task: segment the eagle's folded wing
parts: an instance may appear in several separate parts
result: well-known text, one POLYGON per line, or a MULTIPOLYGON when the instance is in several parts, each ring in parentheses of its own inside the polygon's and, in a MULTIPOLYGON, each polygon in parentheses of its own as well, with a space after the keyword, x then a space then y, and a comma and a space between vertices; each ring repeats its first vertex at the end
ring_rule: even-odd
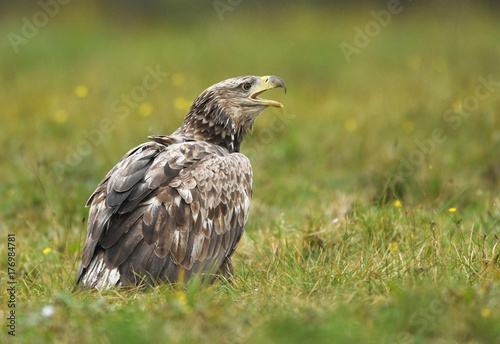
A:
POLYGON ((105 177, 89 200, 90 212, 87 237, 77 281, 81 280, 84 287, 136 284, 138 278, 158 279, 174 282, 181 278, 188 278, 193 273, 202 273, 216 272, 233 252, 243 233, 248 216, 252 184, 252 172, 250 163, 244 155, 237 153, 230 154, 219 147, 198 141, 171 144, 167 146, 153 142, 142 145, 130 151, 105 177), (114 280, 101 281, 114 275, 114 280))

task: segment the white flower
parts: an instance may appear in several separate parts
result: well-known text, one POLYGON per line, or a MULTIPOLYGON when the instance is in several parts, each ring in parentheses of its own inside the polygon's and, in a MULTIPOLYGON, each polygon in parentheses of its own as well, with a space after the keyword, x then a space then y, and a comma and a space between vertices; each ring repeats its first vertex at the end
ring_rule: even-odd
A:
POLYGON ((55 312, 55 308, 53 306, 49 305, 42 307, 41 315, 45 318, 48 318, 53 316, 55 312))

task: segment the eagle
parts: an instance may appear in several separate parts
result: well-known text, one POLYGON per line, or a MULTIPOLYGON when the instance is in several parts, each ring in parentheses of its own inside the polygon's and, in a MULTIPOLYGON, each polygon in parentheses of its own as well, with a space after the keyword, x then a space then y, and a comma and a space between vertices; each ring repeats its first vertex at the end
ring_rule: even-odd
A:
POLYGON ((89 289, 108 289, 116 287, 155 285, 159 283, 185 283, 196 275, 205 283, 212 283, 217 276, 232 280, 234 273, 231 258, 244 232, 248 217, 252 190, 252 169, 249 159, 240 152, 241 141, 252 128, 257 117, 269 106, 283 108, 282 103, 258 97, 264 91, 280 87, 287 91, 284 81, 276 76, 244 76, 225 80, 206 89, 194 100, 180 128, 170 135, 149 136, 150 141, 131 149, 104 177, 86 203, 90 207, 85 245, 76 278, 76 288, 89 289))

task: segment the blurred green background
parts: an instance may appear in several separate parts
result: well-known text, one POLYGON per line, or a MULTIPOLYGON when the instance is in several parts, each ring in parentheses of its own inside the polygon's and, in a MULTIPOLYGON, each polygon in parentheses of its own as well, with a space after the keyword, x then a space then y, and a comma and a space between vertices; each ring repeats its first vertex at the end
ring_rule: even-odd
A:
MULTIPOLYGON (((239 326, 209 315, 207 341, 215 342, 219 332, 240 333, 248 320, 243 309, 231 309, 233 302, 242 302, 255 312, 247 317, 257 317, 262 299, 270 311, 268 331, 244 330, 237 341, 290 342, 289 331, 300 327, 297 342, 315 332, 320 343, 333 337, 358 343, 388 331, 390 341, 432 342, 432 338, 487 343, 498 334, 498 309, 465 332, 450 324, 446 334, 438 327, 420 333, 402 325, 403 337, 391 325, 412 313, 403 303, 408 294, 425 303, 444 286, 459 285, 465 298, 486 276, 460 274, 462 261, 446 262, 455 253, 453 245, 464 248, 469 265, 489 263, 495 269, 488 277, 493 303, 459 307, 465 313, 498 307, 498 263, 500 151, 500 9, 496 1, 370 1, 203 1, 66 1, 0 1, 0 146, 0 232, 17 234, 20 330, 26 343, 41 334, 46 341, 77 342, 56 317, 47 327, 30 326, 43 305, 62 303, 69 315, 75 313, 69 324, 75 328, 87 312, 96 312, 95 300, 132 318, 138 306, 115 295, 102 299, 95 295, 75 296, 69 294, 85 235, 86 201, 102 177, 129 149, 147 140, 148 135, 169 134, 179 127, 192 100, 206 88, 222 80, 239 75, 277 75, 285 80, 289 92, 271 91, 266 95, 283 103, 286 108, 265 110, 241 149, 250 157, 254 171, 254 192, 247 234, 236 254, 242 283, 206 302, 220 312, 229 310, 239 326), (409 239, 406 253, 416 251, 415 242, 425 245, 435 239, 433 225, 442 236, 441 256, 434 256, 436 270, 424 269, 422 279, 433 280, 431 290, 412 294, 416 282, 396 290, 415 270, 406 267, 399 275, 379 276, 381 288, 369 305, 375 305, 374 317, 355 311, 367 300, 341 293, 339 305, 326 296, 341 292, 330 282, 324 282, 326 302, 309 300, 302 291, 292 290, 304 305, 311 304, 312 327, 300 328, 302 311, 284 306, 288 297, 268 289, 268 294, 247 298, 245 293, 256 276, 247 274, 262 262, 276 260, 276 242, 290 242, 290 252, 315 245, 335 255, 348 232, 361 235, 360 243, 373 244, 363 257, 362 244, 350 253, 363 259, 381 252, 374 239, 383 232, 383 250, 409 239), (371 324, 365 336, 344 328, 366 322, 371 324), (401 228, 410 224, 414 230, 412 242, 401 228), (256 244, 263 247, 262 256, 254 254, 256 244), (149 74, 157 82, 144 85, 149 74), (350 308, 345 320, 339 315, 350 308)), ((80 335, 82 342, 102 338, 93 336, 124 325, 115 311, 109 324, 80 335)), ((173 341, 199 341, 204 331, 200 327, 187 337, 168 337, 173 341)), ((350 289, 367 291, 364 277, 352 278, 350 289)), ((174 312, 174 321, 197 321, 174 312)), ((319 267, 335 269, 332 262, 320 260, 319 267)), ((6 277, 6 259, 1 259, 2 278, 6 277)), ((163 297, 170 306, 171 296, 159 293, 163 297)), ((420 264, 412 253, 409 262, 420 264)), ((419 300, 412 309, 422 308, 419 300)))

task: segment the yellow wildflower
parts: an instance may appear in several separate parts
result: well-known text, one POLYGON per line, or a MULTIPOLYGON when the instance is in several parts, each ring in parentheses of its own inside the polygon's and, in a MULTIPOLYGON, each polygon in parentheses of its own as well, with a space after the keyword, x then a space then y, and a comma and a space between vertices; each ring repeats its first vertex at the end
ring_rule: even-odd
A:
POLYGON ((153 108, 151 104, 152 103, 144 102, 139 105, 138 110, 139 115, 144 116, 144 117, 149 116, 152 112, 153 108))
POLYGON ((456 100, 452 105, 453 111, 456 113, 461 113, 462 111, 463 105, 461 101, 460 100, 456 100))
POLYGON ((412 133, 414 130, 414 122, 410 120, 405 120, 402 124, 402 128, 405 133, 412 133))
POLYGON ((186 294, 184 291, 179 291, 175 293, 177 294, 176 295, 179 303, 184 306, 187 305, 187 301, 186 294))
POLYGON ((63 109, 56 111, 54 115, 54 121, 57 123, 63 123, 67 121, 68 116, 67 112, 63 109))
POLYGON ((174 105, 177 110, 187 110, 190 108, 191 104, 191 103, 184 98, 182 97, 177 97, 175 100, 174 105))
POLYGON ((388 246, 389 251, 392 251, 390 252, 397 250, 399 245, 397 245, 399 244, 395 242, 391 242, 388 246))
POLYGON ((347 119, 344 124, 347 131, 352 132, 356 130, 358 125, 357 126, 357 122, 353 119, 347 119))
POLYGON ((84 85, 78 85, 75 90, 75 93, 77 97, 81 98, 85 98, 88 94, 88 88, 84 85))

